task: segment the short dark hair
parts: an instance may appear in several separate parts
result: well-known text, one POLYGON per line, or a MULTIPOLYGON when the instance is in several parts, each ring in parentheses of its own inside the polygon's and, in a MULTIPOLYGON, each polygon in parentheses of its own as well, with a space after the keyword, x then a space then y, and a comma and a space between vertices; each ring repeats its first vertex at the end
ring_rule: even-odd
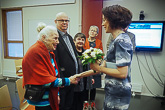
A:
POLYGON ((132 22, 131 18, 132 20, 132 12, 126 8, 119 5, 111 5, 113 6, 106 7, 102 9, 102 14, 104 15, 105 19, 109 21, 110 25, 111 28, 114 29, 121 28, 123 29, 127 27, 132 22))
POLYGON ((74 37, 74 41, 76 41, 76 38, 79 37, 84 38, 86 42, 86 36, 82 33, 77 33, 74 37))

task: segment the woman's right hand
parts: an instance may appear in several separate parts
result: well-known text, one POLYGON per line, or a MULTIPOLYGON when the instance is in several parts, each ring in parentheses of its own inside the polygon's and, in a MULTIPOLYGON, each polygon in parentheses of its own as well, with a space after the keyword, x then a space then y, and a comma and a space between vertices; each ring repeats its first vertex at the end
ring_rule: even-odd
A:
POLYGON ((96 71, 99 71, 99 64, 97 63, 91 63, 90 66, 90 68, 96 71))

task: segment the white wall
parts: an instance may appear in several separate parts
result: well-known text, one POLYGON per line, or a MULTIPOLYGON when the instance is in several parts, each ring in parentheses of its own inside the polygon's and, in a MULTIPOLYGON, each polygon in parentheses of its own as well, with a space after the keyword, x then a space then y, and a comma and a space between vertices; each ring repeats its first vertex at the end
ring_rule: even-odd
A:
MULTIPOLYGON (((33 39, 34 39, 37 37, 28 35, 32 32, 29 31, 31 30, 29 24, 34 23, 32 22, 36 23, 43 21, 43 22, 47 20, 52 22, 52 25, 54 25, 55 15, 59 12, 63 11, 67 13, 70 18, 70 20, 68 32, 73 36, 78 32, 80 31, 79 25, 81 22, 79 20, 79 6, 78 1, 76 4, 60 5, 48 6, 32 7, 23 8, 23 18, 24 34, 24 51, 26 52, 30 45, 31 41, 28 40, 33 39)), ((33 28, 35 29, 34 31, 36 31, 36 29, 37 23, 33 28)), ((31 35, 33 35, 32 33, 31 35)))
MULTIPOLYGON (((118 4, 127 8, 132 11, 133 15, 133 21, 135 21, 139 20, 139 15, 141 10, 143 10, 145 15, 145 19, 146 21, 148 20, 152 21, 153 20, 157 21, 162 20, 160 21, 165 21, 165 12, 164 14, 165 6, 164 8, 165 1, 163 0, 106 0, 105 2, 104 0, 103 7, 105 7, 111 5, 118 4)), ((141 76, 137 60, 137 57, 135 53, 134 54, 133 60, 132 63, 132 83, 142 84, 143 86, 142 91, 142 95, 151 95, 151 94, 147 89, 144 83, 145 80, 147 86, 151 91, 152 93, 160 95, 163 95, 163 87, 158 85, 158 84, 149 73, 150 72, 147 72, 145 68, 147 68, 147 70, 149 70, 146 62, 144 52, 140 52, 136 54, 138 54, 138 57, 142 63, 140 64, 142 70, 142 76, 141 76), (143 76, 144 78, 144 82, 141 77, 143 76), (141 64, 144 64, 144 68, 143 65, 141 64)), ((164 48, 162 52, 156 53, 152 52, 148 53, 146 51, 146 57, 152 72, 154 74, 155 78, 159 80, 159 79, 154 69, 153 68, 150 56, 151 55, 154 62, 156 66, 156 68, 159 72, 159 76, 160 76, 162 81, 165 82, 165 60, 165 48, 164 48)), ((103 48, 104 46, 104 51, 106 51, 106 45, 105 45, 108 38, 109 34, 106 34, 104 29, 103 27, 102 40, 104 43, 103 48)), ((165 40, 164 38, 164 43, 165 43, 165 40)))
POLYGON ((31 6, 48 5, 63 4, 75 3, 76 0, 0 0, 2 5, 1 8, 5 8, 18 7, 26 7, 30 6, 31 8, 31 6))

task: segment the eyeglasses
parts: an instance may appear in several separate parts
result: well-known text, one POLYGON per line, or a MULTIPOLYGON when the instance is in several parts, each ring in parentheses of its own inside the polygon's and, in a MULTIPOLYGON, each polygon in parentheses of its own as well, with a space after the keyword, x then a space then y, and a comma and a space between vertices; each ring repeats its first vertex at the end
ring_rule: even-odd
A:
POLYGON ((98 31, 92 30, 89 31, 96 32, 98 31))
POLYGON ((67 23, 71 21, 69 20, 55 20, 58 21, 63 22, 67 22, 67 23))

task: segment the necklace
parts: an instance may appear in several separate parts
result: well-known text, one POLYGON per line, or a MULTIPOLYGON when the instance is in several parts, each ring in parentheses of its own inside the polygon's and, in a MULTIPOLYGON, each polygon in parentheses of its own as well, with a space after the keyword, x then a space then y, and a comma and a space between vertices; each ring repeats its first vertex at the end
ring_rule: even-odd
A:
POLYGON ((95 37, 92 41, 89 37, 88 40, 90 42, 95 42, 96 41, 95 37))

